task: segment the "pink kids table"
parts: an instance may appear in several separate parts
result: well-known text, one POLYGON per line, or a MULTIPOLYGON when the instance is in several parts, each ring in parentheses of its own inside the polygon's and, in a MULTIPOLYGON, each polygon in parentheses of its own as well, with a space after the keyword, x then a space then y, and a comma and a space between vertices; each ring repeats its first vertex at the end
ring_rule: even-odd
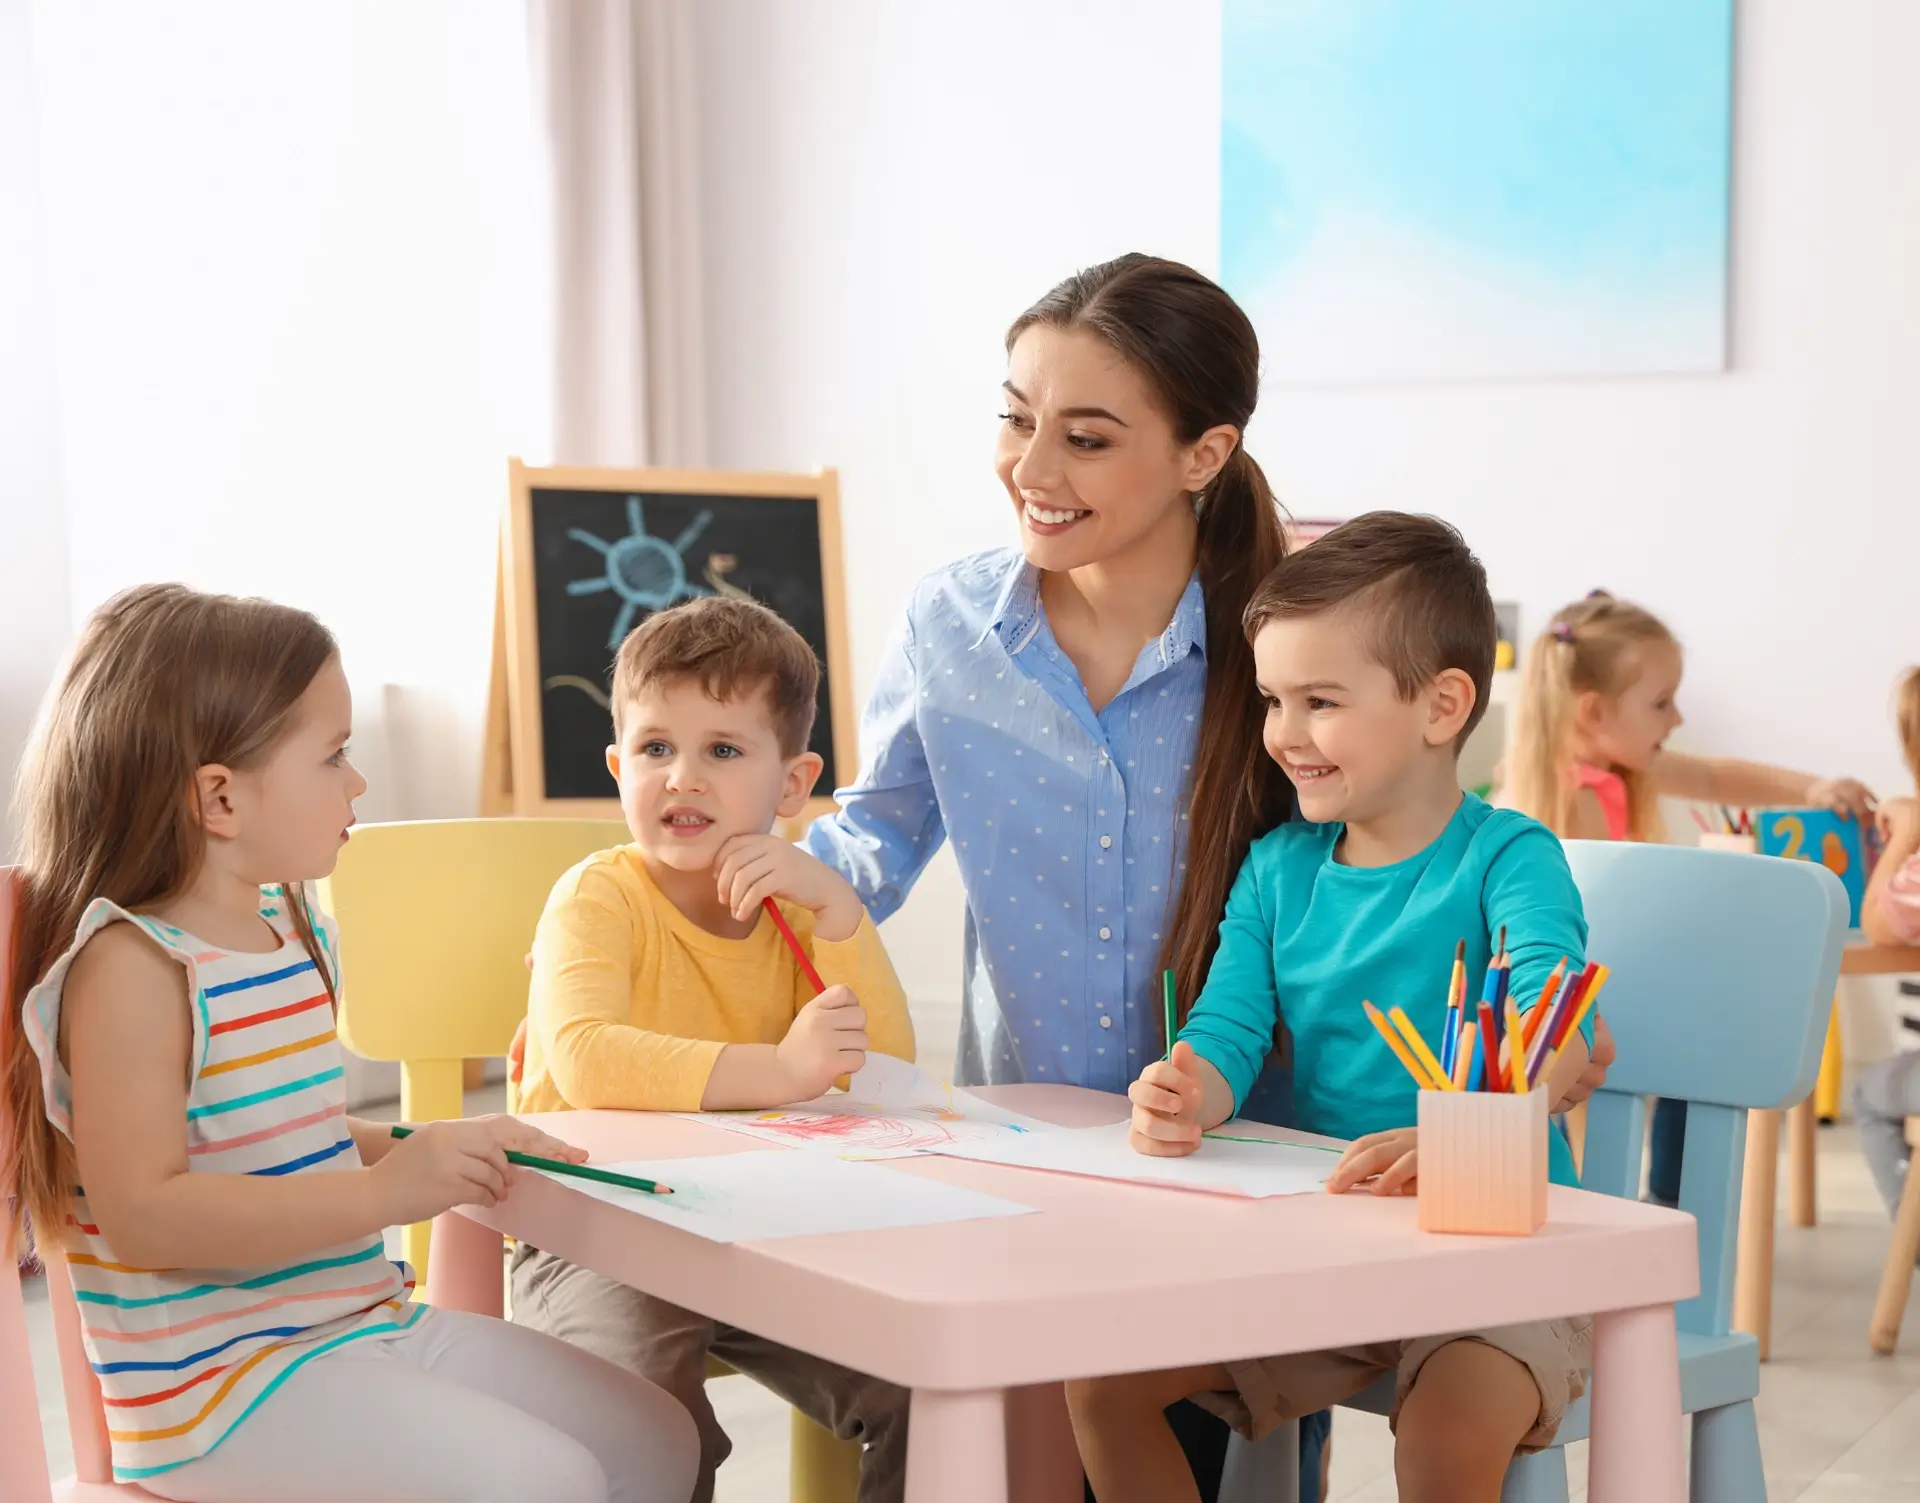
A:
MULTIPOLYGON (((528 1175, 499 1208, 445 1214, 435 1224, 426 1297, 432 1304, 500 1315, 502 1232, 681 1305, 911 1388, 909 1503, 1079 1503, 1081 1483, 1058 1384, 1068 1378, 1316 1349, 1596 1312, 1589 1494, 1594 1503, 1683 1503, 1687 1491, 1673 1304, 1699 1292, 1694 1221, 1679 1213, 1581 1191, 1552 1189, 1547 1226, 1529 1238, 1438 1236, 1417 1231, 1415 1200, 1311 1195, 1248 1201, 929 1157, 886 1162, 884 1172, 935 1177, 1035 1207, 1033 1216, 719 1246, 528 1175)), ((743 1152, 764 1145, 699 1123, 643 1113, 584 1111, 527 1117, 603 1162, 743 1152)), ((1123 1098, 1061 1086, 1019 1086, 982 1092, 1023 1113, 1073 1126, 1115 1121, 1126 1113, 1123 1098)))

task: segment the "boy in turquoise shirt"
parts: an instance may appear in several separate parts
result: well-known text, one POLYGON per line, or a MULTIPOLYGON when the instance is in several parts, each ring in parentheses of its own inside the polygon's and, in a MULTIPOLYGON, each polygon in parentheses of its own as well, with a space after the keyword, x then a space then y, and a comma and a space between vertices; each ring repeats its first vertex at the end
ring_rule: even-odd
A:
MULTIPOLYGON (((1150 1064, 1131 1089, 1133 1144, 1142 1154, 1184 1155, 1237 1110, 1284 1020, 1289 1037, 1299 1127, 1354 1140, 1328 1187, 1407 1194, 1417 1181, 1417 1089, 1366 1018, 1361 1000, 1403 1008, 1427 1040, 1439 1043, 1456 942, 1465 939, 1470 976, 1484 971, 1498 930, 1507 930, 1513 996, 1530 1006, 1556 964, 1583 965, 1587 925, 1560 842, 1542 825, 1513 811, 1496 811, 1458 787, 1456 756, 1486 707, 1497 628, 1483 568, 1452 527, 1433 519, 1377 512, 1346 524, 1286 559, 1258 589, 1245 619, 1268 712, 1262 741, 1296 786, 1300 817, 1255 841, 1231 892, 1209 976, 1167 1061, 1150 1064)), ((1160 1410, 1190 1396, 1251 1436, 1359 1393, 1384 1372, 1396 1372, 1396 1467, 1402 1499, 1496 1499, 1513 1453, 1550 1444, 1567 1404, 1584 1390, 1592 1325, 1578 1319, 1069 1384, 1069 1403, 1087 1472, 1102 1503, 1197 1498, 1160 1410)), ((1570 1039, 1546 1088, 1557 1104, 1586 1068, 1591 1028, 1570 1039)), ((1551 1175, 1557 1183, 1577 1183, 1565 1138, 1551 1130, 1551 1175)))

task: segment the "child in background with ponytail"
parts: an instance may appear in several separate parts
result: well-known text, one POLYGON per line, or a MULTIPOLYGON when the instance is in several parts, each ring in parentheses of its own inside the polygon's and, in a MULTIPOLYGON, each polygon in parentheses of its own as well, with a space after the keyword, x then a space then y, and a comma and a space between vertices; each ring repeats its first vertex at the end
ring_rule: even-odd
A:
MULTIPOLYGON (((1566 839, 1661 841, 1667 836, 1658 805, 1662 796, 1741 807, 1818 807, 1868 820, 1874 803, 1866 787, 1852 778, 1829 779, 1754 762, 1695 756, 1665 749, 1665 742, 1684 722, 1676 700, 1685 661, 1678 641, 1659 619, 1640 607, 1599 590, 1559 611, 1534 643, 1524 670, 1504 799, 1566 839)), ((1656 1106, 1650 1172, 1652 1196, 1666 1204, 1677 1204, 1685 1103, 1662 1101, 1656 1106)))
MULTIPOLYGON (((1910 1169, 1904 1126, 1907 1117, 1920 1114, 1920 1051, 1903 1051, 1866 1069, 1852 1094, 1861 1147, 1890 1217, 1894 1216, 1910 1169)), ((1920 797, 1891 798, 1880 805, 1878 819, 1883 848, 1862 905, 1862 928, 1873 944, 1920 946, 1920 797)), ((1904 757, 1915 783, 1920 788, 1920 666, 1905 673, 1896 696, 1896 719, 1904 757)))
POLYGON ((1852 778, 1827 779, 1770 765, 1667 751, 1664 742, 1684 721, 1676 701, 1684 664, 1680 646, 1663 622, 1637 606, 1600 591, 1559 611, 1532 647, 1525 671, 1508 768, 1508 802, 1566 838, 1658 841, 1666 838, 1657 803, 1662 796, 1730 806, 1828 808, 1866 820, 1872 813, 1872 794, 1852 778))

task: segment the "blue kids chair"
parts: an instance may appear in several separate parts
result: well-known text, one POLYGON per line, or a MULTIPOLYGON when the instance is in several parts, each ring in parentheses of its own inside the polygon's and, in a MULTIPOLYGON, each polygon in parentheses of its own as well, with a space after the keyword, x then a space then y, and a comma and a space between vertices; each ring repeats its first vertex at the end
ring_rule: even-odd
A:
MULTIPOLYGON (((1639 1198, 1649 1096, 1688 1102, 1680 1207, 1697 1220, 1701 1294, 1677 1307, 1682 1406, 1693 1422, 1690 1496, 1694 1503, 1765 1503, 1765 1483, 1753 1402, 1760 1389, 1757 1339, 1729 1330, 1748 1110, 1782 1108, 1807 1096, 1819 1068, 1850 911, 1839 879, 1817 864, 1660 845, 1569 841, 1566 848, 1590 926, 1589 953, 1612 969, 1602 1008, 1618 1046, 1618 1060, 1589 1104, 1582 1183, 1592 1191, 1639 1198)), ((1569 1408, 1553 1449, 1516 1459, 1507 1476, 1501 1503, 1567 1503, 1565 1445, 1589 1435, 1589 1404, 1585 1397, 1569 1408)), ((1284 1451, 1292 1436, 1282 1431, 1258 1447, 1234 1446, 1221 1503, 1277 1503, 1290 1497, 1284 1451)), ((1385 1414, 1393 1397, 1390 1379, 1353 1399, 1351 1406, 1385 1414)))

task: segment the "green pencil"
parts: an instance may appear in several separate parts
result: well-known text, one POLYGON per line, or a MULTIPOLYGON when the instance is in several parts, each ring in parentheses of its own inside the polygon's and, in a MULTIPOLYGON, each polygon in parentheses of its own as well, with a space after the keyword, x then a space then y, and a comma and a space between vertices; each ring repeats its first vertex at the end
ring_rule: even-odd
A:
MULTIPOLYGON (((612 1185, 649 1194, 668 1195, 675 1193, 670 1187, 643 1178, 508 1150, 505 1155, 511 1164, 612 1185)), ((412 1136, 413 1129, 402 1126, 393 1126, 389 1131, 397 1140, 412 1136)))
POLYGON ((1278 1140, 1256 1137, 1231 1135, 1205 1131, 1202 1135, 1205 1140, 1236 1142, 1278 1147, 1297 1148, 1339 1154, 1345 1150, 1314 1144, 1300 1144, 1278 1140))
POLYGON ((1171 968, 1163 973, 1163 994, 1165 1037, 1167 1053, 1165 1057, 1170 1059, 1171 1050, 1176 1038, 1178 1028, 1175 973, 1171 968))

